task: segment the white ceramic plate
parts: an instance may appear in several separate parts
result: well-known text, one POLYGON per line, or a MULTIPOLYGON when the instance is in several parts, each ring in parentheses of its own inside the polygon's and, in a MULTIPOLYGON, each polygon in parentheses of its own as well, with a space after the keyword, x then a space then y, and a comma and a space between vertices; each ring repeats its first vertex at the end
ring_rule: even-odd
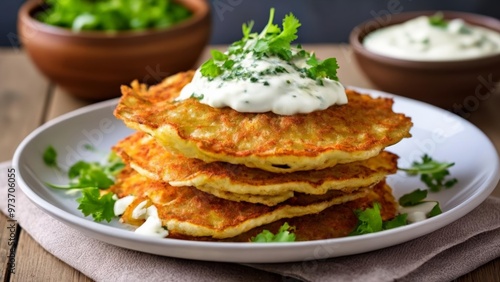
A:
MULTIPOLYGON (((414 124, 411 132, 413 136, 388 149, 400 156, 399 167, 407 167, 426 152, 437 160, 457 163, 450 170, 453 177, 458 178, 459 182, 452 188, 436 193, 430 193, 428 197, 439 201, 443 210, 442 214, 427 220, 399 228, 366 235, 324 240, 288 243, 238 243, 196 242, 180 240, 152 238, 136 234, 128 228, 117 221, 109 223, 96 223, 90 218, 84 218, 78 209, 75 197, 45 186, 43 182, 61 183, 61 177, 42 162, 42 154, 48 145, 54 146, 59 152, 58 160, 61 167, 67 168, 79 159, 96 160, 108 153, 112 145, 132 132, 112 115, 117 100, 112 100, 92 105, 67 114, 49 122, 34 131, 21 143, 16 151, 13 162, 18 171, 18 181, 21 188, 33 203, 52 216, 89 236, 117 246, 160 255, 182 258, 216 261, 251 263, 285 262, 318 259, 362 253, 398 244, 432 232, 462 217, 481 203, 493 190, 499 179, 499 158, 492 144, 484 134, 470 123, 448 112, 421 102, 393 95, 395 102, 395 111, 404 113, 412 117, 414 124), (83 149, 84 144, 92 144, 101 154, 83 149)), ((399 173, 389 177, 388 181, 398 199, 403 194, 425 186, 418 179, 399 173)), ((368 93, 375 96, 388 94, 372 90, 357 89, 361 92, 368 93)))

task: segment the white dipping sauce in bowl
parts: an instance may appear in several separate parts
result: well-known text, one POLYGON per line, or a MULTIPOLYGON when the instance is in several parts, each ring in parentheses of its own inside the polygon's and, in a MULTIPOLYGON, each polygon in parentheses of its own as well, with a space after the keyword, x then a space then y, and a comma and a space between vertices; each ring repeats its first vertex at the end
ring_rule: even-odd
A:
POLYGON ((469 59, 493 55, 500 54, 500 33, 493 30, 468 24, 461 19, 454 19, 449 21, 445 21, 437 15, 429 17, 427 16, 421 16, 400 24, 393 25, 379 29, 369 34, 364 38, 363 43, 365 48, 375 53, 386 56, 401 59, 427 61, 440 61, 469 59))

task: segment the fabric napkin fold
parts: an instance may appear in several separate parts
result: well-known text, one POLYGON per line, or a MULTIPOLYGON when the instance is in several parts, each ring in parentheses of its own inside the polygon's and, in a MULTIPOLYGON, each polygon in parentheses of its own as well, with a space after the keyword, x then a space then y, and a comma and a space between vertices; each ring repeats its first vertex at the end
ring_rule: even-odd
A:
MULTIPOLYGON (((279 275, 307 281, 445 281, 454 279, 500 256, 500 198, 490 197, 474 210, 462 218, 430 234, 399 245, 363 254, 313 261, 273 264, 245 264, 223 263, 189 260, 158 256, 125 249, 104 243, 84 235, 44 213, 25 196, 18 186, 16 192, 16 219, 23 229, 46 250, 55 256, 96 281, 277 281, 281 280, 279 275)), ((0 163, 0 195, 7 195, 7 173, 10 163, 0 163)), ((2 212, 6 214, 7 201, 1 200, 0 205, 2 212)))

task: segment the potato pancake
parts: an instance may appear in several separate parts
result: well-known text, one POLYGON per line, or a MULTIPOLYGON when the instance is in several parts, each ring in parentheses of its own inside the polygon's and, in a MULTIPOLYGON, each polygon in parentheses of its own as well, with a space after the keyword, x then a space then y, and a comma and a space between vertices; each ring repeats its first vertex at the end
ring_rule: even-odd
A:
POLYGON ((269 205, 274 205, 293 196, 295 192, 319 195, 331 190, 340 190, 348 192, 359 187, 370 186, 382 180, 388 175, 397 172, 397 156, 385 151, 370 159, 347 164, 342 164, 321 170, 309 171, 301 171, 284 174, 278 174, 244 166, 220 162, 206 163, 200 160, 189 158, 170 152, 156 142, 154 138, 142 132, 137 132, 116 144, 113 149, 123 160, 141 174, 155 180, 162 180, 174 186, 193 186, 201 190, 229 200, 244 201, 269 205))
POLYGON ((364 197, 343 204, 331 206, 319 213, 306 215, 292 218, 281 219, 271 223, 254 228, 237 236, 220 240, 209 237, 195 237, 171 232, 168 238, 173 238, 189 240, 212 241, 239 242, 247 242, 264 230, 268 230, 276 234, 280 227, 286 222, 293 228, 293 232, 296 236, 296 241, 303 241, 328 239, 348 236, 357 226, 358 220, 353 210, 361 209, 362 210, 372 206, 376 202, 380 203, 381 207, 381 216, 384 221, 394 218, 397 214, 398 205, 392 194, 392 189, 387 185, 385 181, 381 181, 364 197))
POLYGON ((123 222, 139 226, 143 220, 138 220, 133 217, 133 211, 138 204, 146 200, 148 205, 155 205, 163 225, 172 233, 198 237, 207 236, 220 239, 234 237, 253 228, 285 218, 291 218, 320 212, 331 206, 354 200, 365 196, 370 192, 371 188, 361 188, 351 193, 347 193, 333 190, 323 195, 297 195, 278 205, 270 206, 225 200, 199 190, 193 187, 175 187, 161 181, 155 181, 139 174, 130 167, 125 167, 117 177, 116 184, 109 189, 120 198, 129 195, 133 195, 137 198, 126 210, 122 217, 123 222))
POLYGON ((114 112, 115 116, 123 120, 127 126, 150 134, 166 147, 176 151, 189 158, 197 158, 207 162, 219 161, 239 164, 279 173, 327 168, 337 164, 367 159, 375 156, 387 146, 397 143, 403 138, 410 137, 411 119, 405 115, 392 112, 393 99, 387 98, 373 98, 347 89, 348 102, 346 105, 334 106, 307 114, 285 115, 278 115, 271 112, 261 113, 241 113, 229 108, 214 108, 201 103, 194 98, 180 101, 174 101, 180 91, 192 78, 194 72, 185 72, 171 76, 159 84, 149 88, 134 81, 131 87, 122 86, 122 97, 114 112))

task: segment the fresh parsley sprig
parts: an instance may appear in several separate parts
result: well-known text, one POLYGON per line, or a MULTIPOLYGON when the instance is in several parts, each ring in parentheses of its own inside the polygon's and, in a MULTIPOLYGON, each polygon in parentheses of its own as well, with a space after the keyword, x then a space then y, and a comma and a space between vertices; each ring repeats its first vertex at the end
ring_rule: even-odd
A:
POLYGON ((211 50, 212 57, 202 64, 200 71, 202 76, 213 79, 222 75, 227 79, 233 79, 236 77, 244 79, 256 79, 253 75, 237 64, 241 59, 249 54, 257 59, 276 56, 288 62, 292 62, 295 59, 305 59, 308 67, 296 68, 303 75, 315 80, 326 78, 334 80, 338 80, 337 71, 339 67, 335 58, 329 58, 323 61, 317 59, 314 54, 306 51, 299 46, 293 48, 291 43, 298 38, 297 33, 301 23, 293 14, 287 14, 283 19, 281 28, 277 25, 273 23, 274 19, 275 10, 271 7, 269 19, 267 24, 260 33, 251 31, 254 25, 253 21, 242 25, 243 38, 230 45, 226 53, 215 50, 211 50))
MULTIPOLYGON (((76 199, 79 204, 78 209, 80 209, 85 216, 91 215, 95 221, 99 222, 103 220, 110 221, 114 216, 113 208, 115 201, 112 193, 100 192, 106 190, 114 184, 116 175, 124 168, 124 164, 120 158, 115 154, 111 153, 104 164, 97 162, 78 161, 70 167, 67 173, 69 180, 69 185, 59 185, 47 183, 48 186, 55 189, 70 190, 76 189, 82 191, 82 196, 76 199)), ((48 166, 58 168, 57 159, 57 152, 52 146, 48 146, 43 155, 43 160, 48 166)))
POLYGON ((263 243, 268 242, 294 242, 296 238, 295 234, 291 232, 293 229, 293 227, 290 227, 288 223, 286 222, 279 228, 278 233, 274 234, 268 230, 264 230, 260 233, 251 239, 251 242, 263 243))
POLYGON ((377 232, 382 231, 383 221, 380 212, 381 207, 379 203, 374 203, 373 208, 367 208, 364 210, 359 209, 354 211, 358 219, 358 223, 356 229, 352 231, 350 235, 359 235, 377 232))
POLYGON ((372 233, 390 229, 406 225, 407 223, 406 218, 407 214, 401 214, 397 216, 391 220, 384 222, 381 216, 381 207, 380 203, 376 202, 371 208, 367 208, 364 210, 359 209, 354 211, 358 219, 358 223, 356 227, 350 234, 352 236, 372 233))
POLYGON ((441 188, 450 188, 458 182, 457 178, 447 179, 446 178, 450 173, 448 169, 454 165, 454 163, 440 162, 434 160, 425 153, 421 162, 414 161, 410 168, 399 168, 399 170, 404 171, 409 175, 412 176, 420 175, 421 181, 425 183, 432 192, 437 192, 441 190, 441 188))
MULTIPOLYGON (((298 19, 291 13, 285 16, 282 23, 283 29, 280 29, 278 25, 273 24, 274 16, 274 9, 271 9, 269 19, 267 24, 250 47, 254 52, 260 56, 264 55, 276 55, 287 61, 292 60, 291 42, 297 39, 297 35, 298 29, 301 25, 298 19)), ((249 37, 253 36, 250 33, 249 37)))
POLYGON ((109 222, 115 217, 114 210, 115 199, 113 199, 113 193, 107 193, 101 196, 100 190, 96 188, 83 188, 82 191, 82 197, 76 199, 79 204, 78 209, 81 210, 84 215, 87 216, 91 215, 93 217, 94 221, 99 222, 103 220, 109 222))
POLYGON ((337 74, 337 70, 339 67, 336 58, 329 58, 323 61, 318 60, 315 56, 313 53, 307 61, 307 64, 311 66, 307 71, 308 76, 313 79, 322 78, 329 78, 333 80, 338 80, 337 74))

